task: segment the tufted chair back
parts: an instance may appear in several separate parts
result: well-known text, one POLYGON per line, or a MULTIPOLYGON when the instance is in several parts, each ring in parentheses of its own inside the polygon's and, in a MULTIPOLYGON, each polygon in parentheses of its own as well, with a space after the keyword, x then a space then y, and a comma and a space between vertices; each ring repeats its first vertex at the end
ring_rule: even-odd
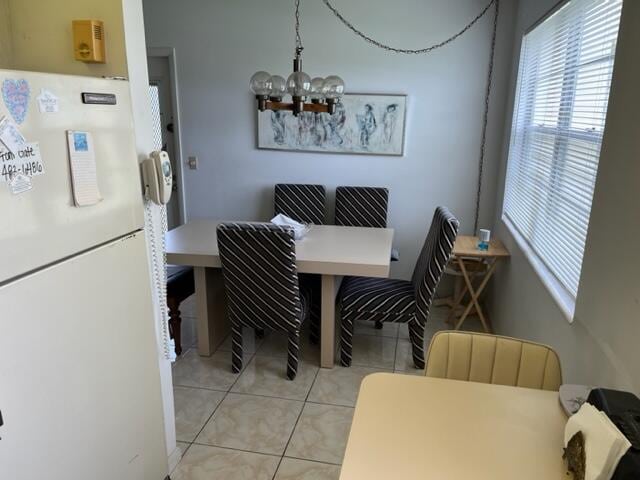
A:
POLYGON ((557 391, 562 383, 560 360, 555 351, 548 346, 512 338, 478 333, 454 331, 440 331, 433 336, 428 351, 425 372, 426 376, 459 380, 557 391))

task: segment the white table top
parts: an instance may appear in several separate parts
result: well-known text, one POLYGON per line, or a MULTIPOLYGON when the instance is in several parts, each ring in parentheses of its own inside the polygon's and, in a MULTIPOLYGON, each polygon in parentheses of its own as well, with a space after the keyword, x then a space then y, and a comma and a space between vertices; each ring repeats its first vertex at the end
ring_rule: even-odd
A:
POLYGON ((567 419, 559 402, 557 392, 397 374, 378 373, 366 377, 361 386, 341 473, 340 480, 436 479, 459 480, 570 480, 562 459, 564 427, 567 419))
MULTIPOLYGON (((312 225, 310 230, 302 240, 296 242, 296 261, 299 272, 334 275, 347 275, 377 277, 388 277, 393 236, 393 229, 336 226, 328 225, 312 225)), ((222 221, 216 220, 194 220, 168 232, 166 237, 167 259, 169 264, 221 268, 217 242, 216 227, 222 221)))

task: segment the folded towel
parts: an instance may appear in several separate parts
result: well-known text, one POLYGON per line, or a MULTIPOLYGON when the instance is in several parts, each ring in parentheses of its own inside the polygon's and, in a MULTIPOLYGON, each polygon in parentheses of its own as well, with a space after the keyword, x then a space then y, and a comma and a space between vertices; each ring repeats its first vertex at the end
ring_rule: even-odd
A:
POLYGON ((294 232, 294 239, 298 240, 302 239, 310 229, 310 226, 296 221, 287 216, 282 214, 278 214, 278 215, 271 219, 271 223, 282 226, 288 226, 293 228, 294 232))
POLYGON ((580 470, 584 469, 584 477, 582 471, 573 471, 577 478, 583 478, 587 480, 610 480, 613 475, 620 460, 630 447, 631 443, 609 418, 607 415, 588 403, 584 403, 580 408, 577 413, 570 417, 565 428, 564 441, 565 447, 571 447, 564 450, 570 466, 577 460, 573 457, 571 450, 576 448, 576 439, 580 442, 579 449, 584 458, 578 459, 577 464, 585 464, 580 470))

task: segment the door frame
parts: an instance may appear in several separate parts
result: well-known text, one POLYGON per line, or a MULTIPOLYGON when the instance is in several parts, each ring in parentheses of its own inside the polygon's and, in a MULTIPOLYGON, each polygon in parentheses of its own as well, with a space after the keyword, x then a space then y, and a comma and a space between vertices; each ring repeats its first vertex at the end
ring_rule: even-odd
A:
POLYGON ((174 142, 177 187, 177 195, 179 218, 179 223, 182 224, 187 222, 183 169, 184 165, 182 151, 182 144, 180 106, 177 71, 176 53, 174 47, 147 47, 147 57, 160 57, 167 58, 169 67, 171 100, 173 112, 173 116, 174 130, 173 134, 174 142))

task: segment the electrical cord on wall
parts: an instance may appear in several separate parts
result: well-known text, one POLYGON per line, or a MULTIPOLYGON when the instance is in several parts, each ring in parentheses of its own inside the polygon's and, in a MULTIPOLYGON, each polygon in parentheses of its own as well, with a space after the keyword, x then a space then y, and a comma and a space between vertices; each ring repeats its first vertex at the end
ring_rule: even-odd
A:
POLYGON ((473 233, 477 235, 479 224, 479 215, 481 199, 484 166, 487 130, 489 118, 490 101, 493 79, 493 72, 495 52, 499 11, 499 0, 496 0, 495 5, 489 65, 488 68, 486 89, 483 118, 480 152, 479 158, 478 173, 474 222, 474 228, 473 233))
POLYGON ((402 54, 426 54, 445 46, 452 42, 465 33, 483 17, 489 10, 495 4, 494 13, 493 28, 489 61, 487 83, 484 105, 484 109, 478 172, 477 188, 475 204, 474 225, 474 233, 478 231, 480 206, 484 165, 487 128, 489 115, 489 106, 492 87, 495 50, 498 21, 499 11, 499 0, 490 0, 484 9, 470 22, 455 34, 440 42, 424 48, 416 49, 397 48, 383 43, 374 39, 357 28, 338 11, 329 0, 323 0, 324 5, 336 16, 336 18, 355 34, 370 44, 376 47, 390 52, 402 54))

